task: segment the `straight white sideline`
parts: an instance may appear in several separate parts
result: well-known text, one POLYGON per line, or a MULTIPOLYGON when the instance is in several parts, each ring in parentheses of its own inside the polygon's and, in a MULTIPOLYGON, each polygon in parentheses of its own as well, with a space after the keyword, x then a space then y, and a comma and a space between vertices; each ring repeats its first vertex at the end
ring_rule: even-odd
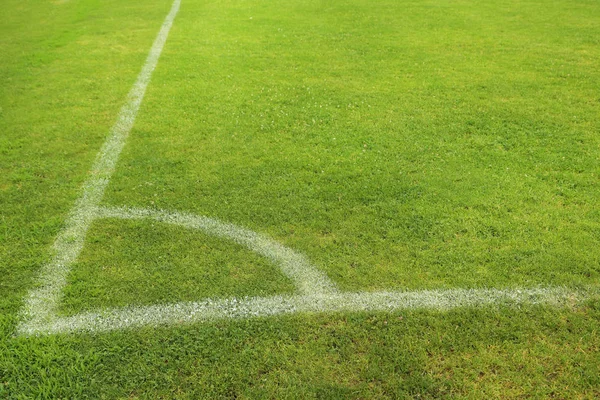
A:
POLYGON ((46 325, 35 330, 21 332, 26 335, 86 332, 92 333, 147 326, 180 325, 203 321, 210 321, 228 319, 243 319, 300 313, 367 312, 382 311, 386 312, 415 309, 426 309, 438 311, 445 311, 461 307, 502 306, 514 307, 526 304, 541 304, 559 307, 568 307, 588 297, 590 293, 586 290, 578 291, 557 287, 548 288, 516 289, 470 289, 428 290, 407 292, 389 291, 352 293, 354 292, 308 295, 234 298, 222 299, 205 299, 195 302, 186 302, 145 306, 131 306, 94 312, 85 312, 70 317, 58 318, 46 325))
POLYGON ((175 0, 155 40, 143 67, 83 186, 83 190, 53 246, 54 255, 50 262, 42 268, 39 285, 31 291, 26 299, 17 333, 25 336, 77 332, 97 332, 136 327, 186 323, 219 319, 261 317, 302 312, 383 311, 409 309, 423 309, 446 310, 454 308, 495 304, 513 305, 524 304, 536 304, 569 305, 598 292, 597 288, 576 290, 558 287, 519 289, 470 289, 428 290, 408 292, 394 291, 340 293, 326 275, 313 266, 304 256, 259 233, 208 217, 179 212, 121 207, 101 207, 100 203, 137 114, 146 89, 180 5, 180 0, 175 0), (205 299, 200 301, 146 306, 134 306, 82 313, 67 317, 59 317, 57 313, 62 292, 71 267, 83 248, 87 232, 93 221, 102 218, 135 219, 148 219, 189 229, 199 230, 210 235, 231 240, 265 257, 277 265, 283 273, 295 283, 299 295, 218 299, 205 299))

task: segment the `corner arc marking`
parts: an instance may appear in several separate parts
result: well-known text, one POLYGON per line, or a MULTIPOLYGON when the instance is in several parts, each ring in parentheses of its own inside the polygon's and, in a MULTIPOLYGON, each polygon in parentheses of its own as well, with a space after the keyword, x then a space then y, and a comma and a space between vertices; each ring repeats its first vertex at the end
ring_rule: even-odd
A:
POLYGON ((97 212, 97 218, 142 219, 149 219, 168 224, 180 226, 190 229, 200 230, 210 235, 231 240, 267 258, 279 266, 282 272, 292 280, 302 295, 317 295, 337 293, 335 285, 324 273, 313 266, 306 257, 266 236, 245 228, 240 227, 233 224, 220 221, 214 218, 179 212, 125 207, 98 207, 97 212))

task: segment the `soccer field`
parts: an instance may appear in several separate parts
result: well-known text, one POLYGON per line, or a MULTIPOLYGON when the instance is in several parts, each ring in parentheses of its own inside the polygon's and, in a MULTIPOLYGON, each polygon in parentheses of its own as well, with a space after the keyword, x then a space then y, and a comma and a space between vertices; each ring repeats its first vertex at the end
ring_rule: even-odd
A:
POLYGON ((0 273, 0 397, 18 398, 592 398, 600 396, 600 136, 600 5, 593 1, 300 1, 84 0, 6 1, 0 19, 0 273))

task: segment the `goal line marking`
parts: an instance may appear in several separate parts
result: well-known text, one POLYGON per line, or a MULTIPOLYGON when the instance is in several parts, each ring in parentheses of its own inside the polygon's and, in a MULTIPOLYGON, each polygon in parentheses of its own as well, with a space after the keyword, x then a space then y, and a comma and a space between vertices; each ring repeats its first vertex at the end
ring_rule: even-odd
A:
POLYGON ((591 292, 586 290, 576 291, 569 288, 549 287, 545 288, 513 289, 468 289, 428 290, 404 292, 394 291, 364 292, 346 292, 316 295, 298 295, 217 299, 204 299, 199 301, 145 306, 130 306, 94 312, 85 312, 69 317, 57 318, 50 323, 34 331, 21 331, 24 335, 86 332, 101 332, 147 326, 181 325, 204 321, 211 321, 229 319, 246 319, 300 313, 368 312, 381 311, 385 312, 415 309, 427 309, 437 311, 445 311, 461 307, 502 306, 514 307, 521 305, 543 304, 559 307, 568 307, 588 297, 591 292))

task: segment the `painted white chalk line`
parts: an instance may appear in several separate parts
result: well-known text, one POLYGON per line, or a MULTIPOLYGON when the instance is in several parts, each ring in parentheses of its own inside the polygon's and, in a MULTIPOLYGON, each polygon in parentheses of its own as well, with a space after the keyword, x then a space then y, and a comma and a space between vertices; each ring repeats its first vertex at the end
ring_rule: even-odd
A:
POLYGON ((395 291, 340 293, 326 275, 315 267, 302 255, 259 233, 208 217, 179 212, 132 208, 99 206, 122 149, 134 122, 146 89, 180 5, 180 0, 175 0, 156 38, 144 65, 107 139, 99 153, 83 189, 83 194, 77 201, 63 229, 56 238, 53 248, 55 256, 42 269, 39 286, 33 289, 25 301, 21 324, 17 328, 18 333, 24 335, 52 334, 83 331, 96 332, 135 327, 187 323, 217 319, 263 317, 301 312, 388 311, 407 309, 423 309, 446 310, 458 307, 479 306, 494 304, 540 304, 567 305, 599 292, 594 288, 576 290, 557 287, 521 289, 472 289, 428 290, 407 292, 395 291), (57 311, 62 291, 72 264, 82 250, 87 232, 92 222, 98 218, 149 219, 190 229, 200 230, 210 235, 231 240, 267 258, 276 264, 296 285, 300 295, 219 299, 206 299, 199 301, 147 306, 134 306, 82 313, 67 317, 59 317, 57 311))
POLYGON ((43 326, 55 318, 59 300, 71 266, 78 256, 83 247, 87 231, 95 218, 95 210, 102 199, 105 190, 135 119, 153 71, 156 66, 174 19, 179 9, 180 0, 174 0, 170 11, 165 19, 139 75, 128 95, 127 101, 121 109, 116 122, 112 128, 106 141, 100 151, 86 181, 83 186, 83 192, 70 213, 63 229, 56 238, 53 247, 54 255, 50 262, 42 268, 39 286, 30 292, 25 302, 21 326, 20 330, 30 327, 43 326))
POLYGON ((58 318, 51 323, 33 330, 21 331, 26 335, 83 332, 100 332, 145 326, 180 325, 203 321, 226 319, 243 319, 299 313, 396 311, 412 309, 428 309, 438 311, 444 311, 459 307, 502 306, 516 306, 526 304, 543 304, 557 306, 568 306, 588 297, 590 292, 557 287, 547 288, 519 289, 469 289, 431 290, 404 292, 384 291, 380 292, 336 293, 316 295, 281 296, 216 299, 205 299, 201 301, 148 306, 126 307, 94 312, 85 312, 70 317, 58 318))

